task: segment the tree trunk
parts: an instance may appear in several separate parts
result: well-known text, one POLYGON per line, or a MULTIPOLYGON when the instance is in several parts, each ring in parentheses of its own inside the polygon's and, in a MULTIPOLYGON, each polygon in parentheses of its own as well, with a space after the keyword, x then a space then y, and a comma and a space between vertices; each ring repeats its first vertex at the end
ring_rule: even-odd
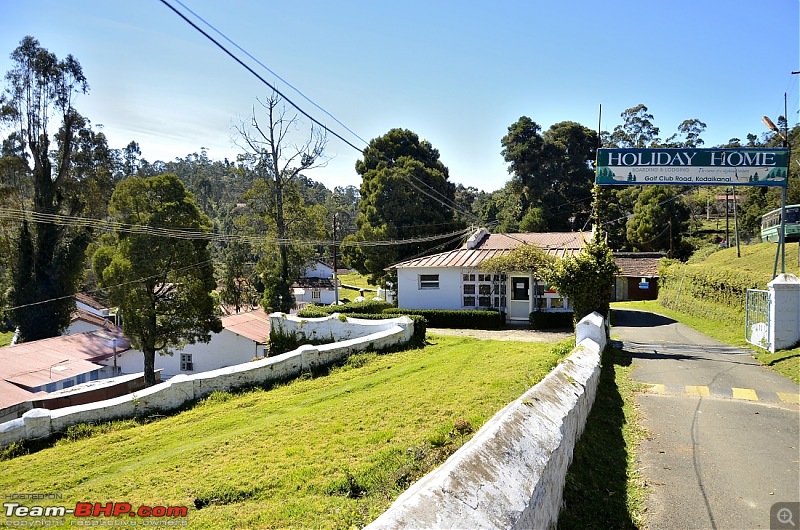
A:
POLYGON ((143 347, 144 361, 144 377, 146 388, 156 384, 154 364, 156 352, 154 348, 145 346, 143 347))

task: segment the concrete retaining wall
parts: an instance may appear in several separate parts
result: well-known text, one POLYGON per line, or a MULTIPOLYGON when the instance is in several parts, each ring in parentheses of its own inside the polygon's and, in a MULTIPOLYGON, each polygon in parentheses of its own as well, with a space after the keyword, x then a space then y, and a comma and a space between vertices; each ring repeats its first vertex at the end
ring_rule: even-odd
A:
POLYGON ((581 321, 576 330, 576 347, 569 357, 539 383, 490 419, 471 440, 455 453, 441 466, 421 479, 398 498, 388 510, 365 528, 372 529, 441 528, 475 528, 538 529, 555 527, 561 506, 566 472, 571 461, 575 443, 582 432, 595 397, 600 373, 600 355, 606 344, 605 324, 602 317, 595 312, 581 321))
MULTIPOLYGON (((34 409, 27 412, 21 418, 0 424, 0 448, 20 440, 44 438, 79 423, 100 422, 176 409, 188 402, 205 397, 215 391, 228 391, 242 386, 267 384, 297 377, 304 371, 339 361, 356 352, 374 349, 385 349, 408 342, 413 334, 413 321, 406 316, 382 321, 382 329, 368 328, 371 333, 361 337, 319 346, 302 346, 296 350, 277 356, 192 375, 179 375, 163 383, 117 398, 54 410, 34 409)), ((282 319, 288 322, 295 317, 282 319)))

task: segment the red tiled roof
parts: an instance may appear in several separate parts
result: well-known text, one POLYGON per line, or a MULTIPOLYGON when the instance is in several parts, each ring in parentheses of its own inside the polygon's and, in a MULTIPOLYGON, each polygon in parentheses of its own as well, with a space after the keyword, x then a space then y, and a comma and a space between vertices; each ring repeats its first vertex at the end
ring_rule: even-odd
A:
POLYGON ((658 272, 659 264, 661 258, 648 258, 626 257, 615 256, 615 260, 620 270, 619 276, 628 277, 647 277, 654 278, 659 276, 658 272))
POLYGON ((229 315, 221 317, 223 328, 244 337, 259 343, 266 343, 268 339, 270 330, 269 323, 269 316, 260 308, 247 312, 229 315))
POLYGON ((107 319, 101 316, 82 309, 76 309, 71 316, 71 321, 80 320, 105 328, 113 330, 116 326, 107 319))
POLYGON ((75 293, 74 297, 76 301, 94 309, 101 310, 108 308, 90 296, 84 293, 75 293))

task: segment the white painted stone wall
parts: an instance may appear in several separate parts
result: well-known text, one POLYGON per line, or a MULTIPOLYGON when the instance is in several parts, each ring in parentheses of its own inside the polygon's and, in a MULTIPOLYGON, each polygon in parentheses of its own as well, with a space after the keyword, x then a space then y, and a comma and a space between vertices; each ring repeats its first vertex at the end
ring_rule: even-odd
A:
POLYGON ((373 349, 384 349, 408 342, 413 334, 413 321, 406 316, 384 321, 384 328, 362 337, 319 346, 304 346, 281 355, 191 375, 180 374, 168 381, 128 395, 104 401, 54 410, 34 409, 27 412, 21 418, 0 424, 0 448, 24 439, 44 438, 79 423, 103 421, 175 409, 187 402, 205 397, 215 391, 226 391, 249 385, 259 385, 291 379, 310 369, 344 359, 355 352, 373 349))
POLYGON ((790 349, 800 342, 800 279, 792 274, 781 274, 767 284, 770 292, 770 313, 771 323, 769 333, 770 352, 774 352, 783 349, 790 349))
POLYGON ((272 313, 270 317, 270 329, 287 335, 295 333, 298 339, 303 339, 307 341, 319 341, 330 342, 353 339, 398 326, 404 327, 408 325, 393 319, 372 320, 352 318, 336 313, 328 317, 314 318, 303 318, 283 313, 272 313))
POLYGON ((370 530, 420 528, 477 528, 538 529, 555 527, 561 505, 566 473, 571 461, 575 444, 582 432, 595 397, 600 373, 600 355, 606 344, 603 318, 595 312, 580 322, 576 333, 577 345, 569 357, 539 383, 490 419, 471 440, 455 453, 441 466, 415 483, 395 501, 387 511, 365 528, 370 530))

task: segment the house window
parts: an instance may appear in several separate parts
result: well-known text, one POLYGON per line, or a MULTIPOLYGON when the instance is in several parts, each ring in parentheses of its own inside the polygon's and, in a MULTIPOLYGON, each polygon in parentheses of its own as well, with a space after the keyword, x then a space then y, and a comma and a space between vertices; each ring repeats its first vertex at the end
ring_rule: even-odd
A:
POLYGON ((317 300, 321 299, 321 291, 318 289, 313 289, 311 295, 312 300, 317 300))
POLYGON ((557 308, 564 308, 564 299, 562 298, 554 298, 550 299, 550 308, 554 309, 557 308))
POLYGON ((77 376, 77 383, 80 384, 85 383, 86 381, 86 374, 80 374, 78 375, 77 376))
POLYGON ((476 300, 475 296, 464 296, 463 299, 463 303, 464 307, 474 307, 475 305, 475 300, 476 300))
POLYGON ((439 274, 420 274, 418 277, 419 289, 439 289, 439 274))
POLYGON ((45 391, 49 393, 50 392, 52 392, 56 391, 57 387, 57 383, 48 383, 45 387, 45 391))
POLYGON ((185 354, 181 354, 181 371, 194 371, 193 367, 192 354, 187 354, 183 353, 185 354))
POLYGON ((463 292, 466 296, 466 294, 473 295, 476 293, 476 286, 473 284, 464 284, 463 287, 463 292))
POLYGON ((475 280, 475 274, 463 274, 463 281, 466 282, 474 282, 475 280))

